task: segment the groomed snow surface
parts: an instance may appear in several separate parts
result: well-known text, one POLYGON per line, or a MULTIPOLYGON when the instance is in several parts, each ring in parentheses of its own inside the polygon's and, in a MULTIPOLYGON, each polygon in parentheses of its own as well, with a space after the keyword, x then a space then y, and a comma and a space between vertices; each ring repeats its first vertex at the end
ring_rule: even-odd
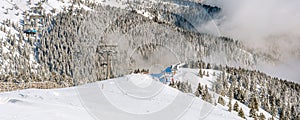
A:
MULTIPOLYGON (((177 90, 161 83, 157 78, 144 74, 132 74, 126 76, 76 87, 57 89, 30 89, 10 92, 0 93, 0 120, 54 120, 56 119, 61 120, 88 120, 92 119, 107 120, 178 120, 191 120, 206 119, 210 120, 231 119, 241 119, 236 112, 228 112, 226 107, 219 105, 215 106, 200 99, 191 94, 183 93, 177 90)), ((174 77, 175 79, 184 78, 189 74, 193 74, 198 70, 188 69, 179 69, 178 74, 174 77)), ((186 79, 191 79, 195 78, 200 81, 197 77, 194 76, 186 79)), ((208 79, 204 78, 202 81, 209 83, 208 79)), ((248 111, 243 107, 246 116, 248 111)), ((213 76, 209 79, 213 80, 213 76)))

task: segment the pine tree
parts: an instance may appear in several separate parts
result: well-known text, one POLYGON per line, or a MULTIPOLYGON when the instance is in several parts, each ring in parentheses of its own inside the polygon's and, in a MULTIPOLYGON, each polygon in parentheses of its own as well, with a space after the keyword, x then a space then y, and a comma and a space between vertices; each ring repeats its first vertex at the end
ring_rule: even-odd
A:
POLYGON ((241 117, 245 119, 245 116, 243 111, 241 107, 239 111, 238 110, 238 115, 241 117))
POLYGON ((256 116, 256 112, 254 108, 252 107, 251 106, 249 113, 249 117, 255 118, 256 116))
POLYGON ((241 102, 244 104, 246 104, 247 96, 247 90, 242 90, 241 97, 241 102))
POLYGON ((213 86, 213 91, 217 93, 223 95, 221 96, 225 96, 224 93, 221 92, 224 91, 223 88, 224 90, 223 83, 221 75, 218 75, 216 79, 216 81, 214 81, 213 86))
POLYGON ((253 93, 251 97, 249 106, 250 108, 250 113, 249 113, 251 118, 252 116, 254 119, 258 119, 257 118, 256 110, 257 112, 259 110, 258 101, 258 100, 256 96, 257 93, 255 93, 256 90, 254 90, 254 93, 253 93))
POLYGON ((259 111, 259 103, 257 98, 255 96, 254 107, 256 111, 259 111))
POLYGON ((211 69, 211 66, 209 62, 207 65, 207 68, 205 69, 211 69))
POLYGON ((263 104, 262 102, 263 106, 263 109, 267 111, 268 112, 270 112, 270 107, 269 102, 267 97, 266 100, 264 100, 263 104))
POLYGON ((207 92, 206 95, 206 96, 205 100, 210 103, 213 104, 213 102, 211 94, 207 92))
POLYGON ((224 106, 225 104, 225 103, 224 99, 220 96, 218 98, 218 103, 224 106))
POLYGON ((274 120, 274 118, 272 117, 267 120, 274 120))
POLYGON ((233 95, 233 91, 232 84, 229 89, 228 96, 229 96, 229 100, 228 107, 230 108, 227 110, 231 112, 232 110, 232 103, 233 95))
POLYGON ((207 70, 206 75, 208 78, 209 76, 209 72, 207 70))
POLYGON ((229 107, 228 111, 231 112, 232 110, 232 98, 229 98, 229 100, 228 107, 229 107))
POLYGON ((276 106, 274 100, 271 108, 271 112, 272 118, 275 118, 278 113, 276 106))
POLYGON ((233 99, 233 89, 234 89, 232 85, 231 85, 228 92, 227 96, 231 99, 233 99))
POLYGON ((179 89, 178 87, 178 89, 183 92, 185 92, 185 87, 183 82, 178 82, 179 89))
POLYGON ((200 97, 198 96, 202 95, 202 88, 201 83, 198 83, 198 86, 195 93, 194 92, 195 96, 200 97))
POLYGON ((290 110, 291 114, 291 119, 293 119, 297 116, 296 109, 294 105, 291 106, 291 112, 290 110))
POLYGON ((208 94, 208 89, 207 85, 205 85, 204 90, 202 93, 202 99, 209 102, 211 101, 211 97, 209 93, 208 94))
POLYGON ((182 86, 182 92, 187 93, 188 91, 188 82, 183 82, 181 86, 182 86))
POLYGON ((285 112, 286 116, 286 117, 288 120, 291 119, 291 111, 290 102, 288 100, 288 104, 286 110, 286 114, 285 112))
POLYGON ((203 78, 203 73, 201 67, 198 74, 199 74, 199 77, 203 78))
POLYGON ((239 106, 237 100, 234 105, 234 111, 238 112, 239 108, 238 110, 239 106))
POLYGON ((279 118, 280 116, 280 120, 286 120, 285 112, 285 108, 283 107, 282 112, 281 110, 280 114, 279 118))
POLYGON ((261 120, 265 120, 266 119, 264 114, 262 113, 260 113, 259 119, 261 120))

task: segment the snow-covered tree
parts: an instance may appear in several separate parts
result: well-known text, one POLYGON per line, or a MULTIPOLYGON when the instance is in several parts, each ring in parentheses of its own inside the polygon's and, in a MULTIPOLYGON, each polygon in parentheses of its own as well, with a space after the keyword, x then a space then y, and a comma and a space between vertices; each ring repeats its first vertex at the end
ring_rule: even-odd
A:
POLYGON ((203 78, 203 73, 200 67, 199 74, 198 72, 199 77, 203 78))
POLYGON ((265 120, 266 118, 264 114, 262 113, 260 113, 259 120, 265 120))
POLYGON ((245 116, 242 108, 241 107, 238 111, 238 115, 243 118, 245 119, 246 117, 245 116))
POLYGON ((239 111, 238 107, 239 108, 238 102, 236 101, 234 105, 234 106, 233 110, 237 112, 239 111))
POLYGON ((220 95, 218 98, 218 103, 224 106, 225 106, 225 101, 224 100, 220 95))
POLYGON ((227 106, 228 106, 228 111, 231 112, 232 110, 232 98, 229 98, 229 102, 227 106))

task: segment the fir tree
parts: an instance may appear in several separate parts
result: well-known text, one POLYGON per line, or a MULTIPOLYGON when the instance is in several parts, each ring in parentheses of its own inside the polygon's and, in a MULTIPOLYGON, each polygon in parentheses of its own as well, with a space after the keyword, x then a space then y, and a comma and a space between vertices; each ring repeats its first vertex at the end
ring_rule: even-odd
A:
POLYGON ((209 72, 207 70, 206 75, 208 78, 209 76, 209 72))
POLYGON ((241 107, 239 111, 238 110, 238 115, 241 117, 245 119, 245 116, 243 111, 241 107))
POLYGON ((228 107, 228 111, 231 112, 232 110, 232 98, 229 99, 228 107))
POLYGON ((202 95, 202 87, 200 83, 198 83, 198 86, 194 94, 196 95, 194 96, 200 97, 198 96, 202 95))
POLYGON ((224 99, 220 96, 218 98, 218 103, 224 106, 225 104, 225 103, 224 99))
POLYGON ((251 106, 249 113, 249 117, 255 118, 256 116, 256 112, 254 108, 252 107, 251 106))
POLYGON ((266 119, 264 114, 262 113, 260 113, 259 119, 261 120, 265 120, 266 119))
POLYGON ((277 116, 278 112, 276 107, 275 102, 272 104, 271 111, 272 118, 275 118, 277 116))
POLYGON ((199 77, 203 78, 203 73, 201 67, 198 74, 199 74, 199 77))
POLYGON ((234 105, 234 111, 238 112, 239 108, 238 110, 239 106, 237 100, 234 105))
POLYGON ((211 66, 209 62, 207 65, 207 68, 205 69, 211 69, 211 66))
POLYGON ((286 120, 285 112, 285 108, 283 108, 280 113, 280 117, 279 115, 280 119, 281 120, 286 120))

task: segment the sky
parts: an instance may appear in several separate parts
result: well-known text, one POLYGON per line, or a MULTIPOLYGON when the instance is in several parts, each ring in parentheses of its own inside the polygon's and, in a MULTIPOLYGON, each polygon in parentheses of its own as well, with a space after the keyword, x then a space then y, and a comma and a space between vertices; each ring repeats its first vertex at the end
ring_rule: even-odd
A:
POLYGON ((205 3, 218 6, 222 8, 222 19, 216 22, 221 35, 230 37, 238 40, 243 42, 246 47, 259 51, 268 53, 272 55, 280 61, 274 65, 266 64, 260 64, 257 68, 269 74, 285 79, 291 80, 300 83, 300 33, 300 1, 298 0, 204 0, 205 3))

